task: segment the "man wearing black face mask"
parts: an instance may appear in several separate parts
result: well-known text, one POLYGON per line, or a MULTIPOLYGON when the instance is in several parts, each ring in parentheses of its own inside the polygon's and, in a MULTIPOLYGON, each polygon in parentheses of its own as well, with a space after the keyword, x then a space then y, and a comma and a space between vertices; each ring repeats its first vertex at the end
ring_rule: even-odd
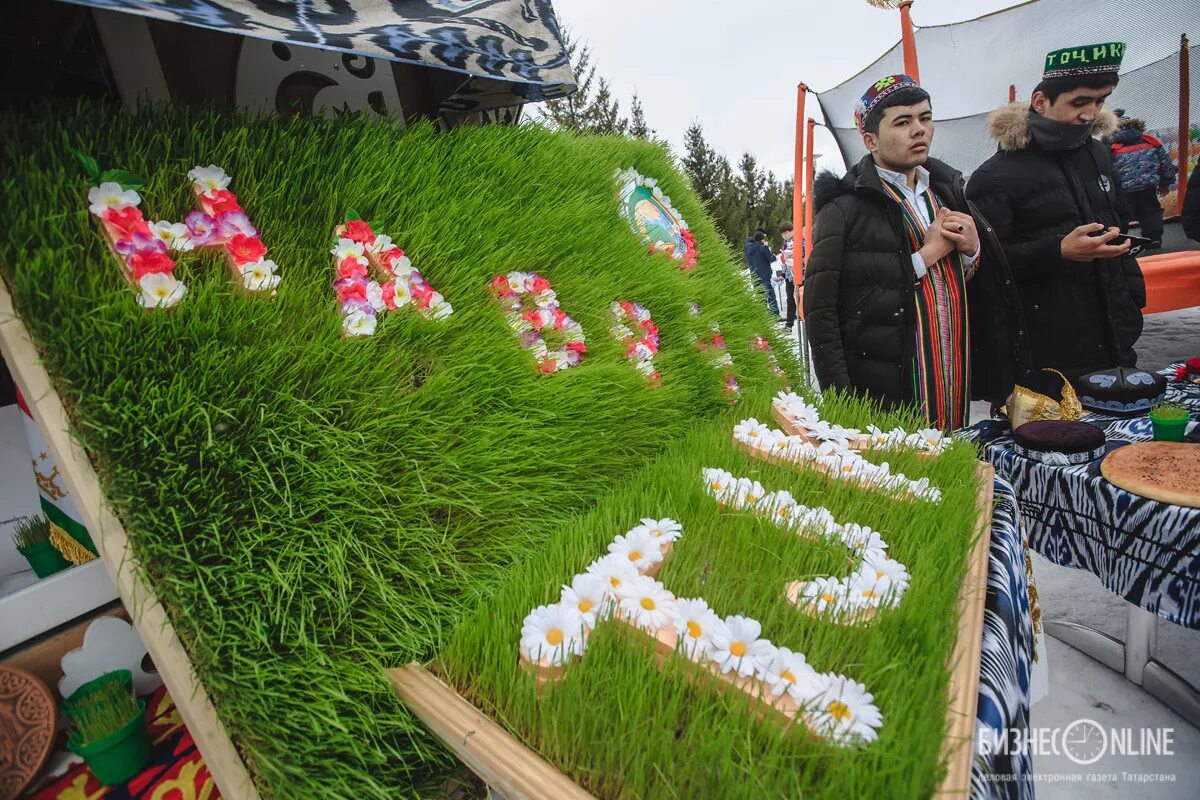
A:
POLYGON ((967 186, 967 196, 990 222, 1002 242, 1021 298, 1035 367, 1051 367, 1073 376, 1109 367, 1136 365, 1133 346, 1141 332, 1146 287, 1137 261, 1128 254, 1129 243, 1115 244, 1121 222, 1117 209, 1117 187, 1109 148, 1095 138, 1116 130, 1117 118, 1102 105, 1116 86, 1124 44, 1114 43, 1057 50, 1048 54, 1043 79, 1033 93, 1030 106, 1013 103, 991 114, 988 131, 999 144, 998 152, 975 171, 967 186))

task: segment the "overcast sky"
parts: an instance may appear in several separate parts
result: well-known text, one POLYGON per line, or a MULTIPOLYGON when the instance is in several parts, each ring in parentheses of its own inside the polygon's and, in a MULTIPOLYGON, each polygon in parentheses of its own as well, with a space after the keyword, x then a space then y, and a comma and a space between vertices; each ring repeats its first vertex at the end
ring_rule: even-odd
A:
MULTIPOLYGON (((816 91, 830 88, 859 72, 900 39, 899 12, 871 7, 865 0, 552 0, 558 16, 575 38, 591 45, 599 74, 608 77, 627 114, 629 99, 636 90, 643 102, 648 123, 680 153, 685 128, 699 118, 710 143, 734 162, 748 149, 779 177, 790 176, 793 168, 796 85, 802 81, 816 91)), ((916 0, 912 9, 916 26, 937 25, 966 20, 1017 4, 1017 0, 916 0)), ((842 172, 842 163, 831 135, 817 127, 815 149, 822 156, 816 165, 842 172)), ((810 99, 805 113, 821 121, 816 103, 810 99)), ((964 66, 965 70, 985 68, 979 63, 964 66)))

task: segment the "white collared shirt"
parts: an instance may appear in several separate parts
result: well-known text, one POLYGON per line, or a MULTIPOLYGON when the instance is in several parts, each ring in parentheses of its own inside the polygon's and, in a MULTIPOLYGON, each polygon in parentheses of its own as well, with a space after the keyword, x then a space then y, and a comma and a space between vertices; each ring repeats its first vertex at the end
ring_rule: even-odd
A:
MULTIPOLYGON (((930 174, 923 165, 916 168, 914 189, 909 187, 906 176, 902 173, 889 170, 875 164, 876 169, 880 177, 898 190, 910 203, 927 228, 933 223, 929 215, 929 206, 920 199, 929 189, 930 174)), ((915 251, 912 255, 913 270, 919 280, 927 274, 927 267, 922 256, 915 251)), ((979 254, 978 250, 972 256, 962 256, 962 265, 964 270, 968 270, 977 261, 979 254)))

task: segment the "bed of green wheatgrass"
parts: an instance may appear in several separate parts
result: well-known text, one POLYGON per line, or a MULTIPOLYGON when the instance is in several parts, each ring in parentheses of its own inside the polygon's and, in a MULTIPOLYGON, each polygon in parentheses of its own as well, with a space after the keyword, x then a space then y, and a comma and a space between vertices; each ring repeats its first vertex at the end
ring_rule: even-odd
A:
MULTIPOLYGON (((764 356, 746 347, 756 333, 774 338, 766 309, 746 295, 732 251, 722 242, 664 150, 619 138, 580 139, 530 128, 480 128, 441 134, 424 124, 402 131, 369 120, 233 117, 162 107, 133 118, 109 106, 83 105, 0 119, 0 269, 146 573, 264 797, 391 798, 435 795, 455 761, 398 702, 381 675, 384 668, 438 656, 458 622, 468 619, 443 663, 485 662, 470 693, 562 763, 579 764, 598 745, 561 721, 546 732, 511 682, 516 622, 627 526, 630 509, 685 517, 698 545, 717 524, 693 490, 692 468, 717 457, 732 423, 719 374, 689 342, 716 321, 728 339, 742 387, 761 400, 777 387, 764 356), (169 313, 146 313, 137 306, 87 212, 87 183, 68 146, 147 177, 142 207, 147 219, 181 220, 195 205, 186 172, 195 165, 221 165, 280 268, 283 281, 274 300, 239 295, 217 254, 183 255, 175 272, 190 288, 185 300, 169 313), (445 324, 393 311, 370 339, 344 341, 332 292, 331 231, 350 208, 378 221, 455 309, 445 324), (589 350, 582 367, 543 377, 509 332, 487 289, 492 276, 514 269, 536 271, 552 281, 565 311, 583 323, 589 350), (629 166, 658 179, 695 231, 702 256, 691 274, 644 250, 616 211, 612 173, 629 166), (609 303, 621 298, 647 305, 661 329, 661 388, 649 389, 607 333, 609 303), (477 651, 488 631, 500 638, 493 653, 477 651), (687 314, 691 300, 703 306, 703 319, 687 314), (489 627, 480 622, 499 612, 506 623, 489 627)), ((787 619, 769 585, 704 589, 716 606, 757 614, 780 643, 792 642, 877 689, 890 725, 880 746, 864 757, 799 751, 716 711, 712 699, 689 697, 634 658, 620 688, 654 686, 692 709, 682 740, 644 739, 630 787, 677 778, 687 766, 720 785, 797 768, 795 779, 861 766, 838 780, 924 789, 932 785, 944 673, 955 585, 970 526, 966 450, 934 465, 894 459, 947 485, 947 504, 920 513, 848 493, 823 493, 840 514, 861 506, 867 522, 879 521, 916 574, 909 604, 872 632, 846 634, 787 619), (747 731, 721 759, 711 757, 738 730, 747 731)), ((665 577, 678 592, 703 579, 687 541, 665 577)), ((601 709, 585 726, 623 719, 627 729, 643 726, 631 704, 601 709)), ((726 573, 745 569, 746 552, 733 547, 720 563, 726 573)), ((838 422, 871 418, 862 404, 834 410, 838 422)), ((837 564, 837 553, 806 550, 814 568, 837 564)), ((605 662, 599 642, 580 677, 605 662)), ((790 356, 775 346, 786 369, 798 375, 790 356)), ((603 758, 623 756, 616 741, 603 758)), ((544 702, 546 720, 563 718, 544 702)), ((732 450, 723 463, 744 463, 732 450)))
MULTIPOLYGON (((483 600, 435 661, 434 668, 465 695, 587 789, 600 798, 930 797, 940 779, 948 678, 945 666, 955 641, 957 596, 977 516, 973 447, 959 444, 936 461, 890 455, 888 463, 911 477, 926 476, 945 493, 941 504, 900 501, 826 479, 816 472, 769 464, 739 451, 731 442, 732 425, 747 415, 769 416, 766 396, 748 399, 723 417, 700 425, 668 452, 604 497, 594 509, 560 531, 544 550, 513 571, 494 596, 483 600), (681 522, 684 530, 659 578, 678 597, 704 597, 719 615, 744 614, 761 621, 766 639, 804 654, 817 671, 842 673, 867 685, 885 719, 878 742, 858 748, 840 749, 756 720, 746 701, 688 681, 682 663, 661 671, 642 642, 599 627, 584 657, 569 666, 562 680, 541 689, 516 663, 522 620, 537 605, 558 601, 560 588, 642 517, 667 516, 681 522), (760 481, 766 490, 788 489, 802 505, 829 507, 838 521, 866 523, 882 533, 892 556, 908 566, 913 581, 900 606, 865 627, 843 627, 809 617, 789 604, 783 590, 791 581, 851 573, 856 566, 844 546, 811 542, 743 512, 722 510, 706 492, 700 470, 716 466, 760 481)), ((853 418, 856 410, 835 403, 825 411, 853 418)))

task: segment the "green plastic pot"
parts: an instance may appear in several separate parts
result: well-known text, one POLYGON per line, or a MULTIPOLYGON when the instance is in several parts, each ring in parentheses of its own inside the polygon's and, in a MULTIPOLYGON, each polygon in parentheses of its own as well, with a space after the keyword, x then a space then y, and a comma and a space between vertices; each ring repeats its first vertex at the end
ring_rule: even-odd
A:
POLYGON ((150 760, 152 753, 151 743, 145 723, 145 700, 138 700, 139 713, 120 729, 91 743, 80 745, 75 731, 68 739, 68 749, 81 756, 101 784, 107 786, 125 782, 139 773, 150 760))
POLYGON ((71 565, 53 545, 47 540, 25 547, 17 547, 18 550, 25 558, 39 578, 44 578, 63 570, 71 565))
POLYGON ((1183 441, 1186 428, 1189 422, 1189 416, 1166 419, 1157 418, 1152 412, 1150 418, 1152 424, 1154 439, 1158 441, 1181 442, 1183 441))

